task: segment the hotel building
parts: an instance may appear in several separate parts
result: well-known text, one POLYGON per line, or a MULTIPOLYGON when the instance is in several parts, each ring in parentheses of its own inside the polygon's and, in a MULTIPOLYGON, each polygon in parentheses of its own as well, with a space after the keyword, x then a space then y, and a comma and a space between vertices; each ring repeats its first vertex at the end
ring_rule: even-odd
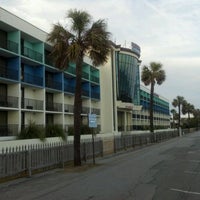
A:
MULTIPOLYGON (((133 129, 136 130, 148 130, 150 122, 149 117, 150 97, 150 90, 144 87, 145 86, 140 86, 140 104, 142 107, 141 111, 133 111, 133 129)), ((154 125, 155 129, 165 129, 170 127, 170 120, 169 105, 169 101, 165 98, 159 95, 154 93, 154 103, 153 107, 154 111, 154 125)))
MULTIPOLYGON (((73 126, 73 107, 75 87, 75 64, 71 62, 65 71, 60 71, 54 67, 49 55, 51 51, 51 45, 46 42, 47 33, 7 11, 0 7, 0 136, 14 136, 18 134, 21 129, 31 121, 41 126, 45 126, 49 124, 60 124, 66 132, 69 126, 73 126)), ((88 124, 88 113, 93 113, 97 115, 97 119, 98 129, 103 133, 112 133, 122 131, 130 131, 135 128, 140 129, 139 118, 135 118, 136 113, 144 112, 144 105, 141 99, 140 78, 140 74, 139 66, 141 62, 139 59, 140 55, 140 47, 132 42, 132 48, 123 48, 116 44, 112 43, 109 57, 107 63, 99 68, 95 68, 88 57, 84 58, 82 78, 82 97, 83 101, 82 108, 82 114, 83 124, 88 124)), ((166 112, 166 119, 170 117, 166 112)))

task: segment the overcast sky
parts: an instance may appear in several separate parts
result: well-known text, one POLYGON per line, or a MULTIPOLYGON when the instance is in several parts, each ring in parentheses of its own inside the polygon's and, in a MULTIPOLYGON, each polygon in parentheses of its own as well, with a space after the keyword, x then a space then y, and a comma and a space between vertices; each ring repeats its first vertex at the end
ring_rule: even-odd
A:
POLYGON ((75 8, 85 10, 89 12, 93 16, 94 20, 100 19, 106 19, 108 24, 108 29, 112 34, 112 40, 123 46, 130 47, 131 42, 137 43, 141 48, 141 58, 142 62, 141 67, 148 64, 152 61, 161 62, 166 72, 167 78, 162 85, 155 88, 155 92, 167 98, 171 103, 177 95, 185 97, 186 100, 197 108, 200 108, 200 20, 200 0, 55 0, 0 0, 0 6, 44 30, 48 32, 52 29, 52 24, 58 22, 65 23, 64 19, 67 10, 75 8))

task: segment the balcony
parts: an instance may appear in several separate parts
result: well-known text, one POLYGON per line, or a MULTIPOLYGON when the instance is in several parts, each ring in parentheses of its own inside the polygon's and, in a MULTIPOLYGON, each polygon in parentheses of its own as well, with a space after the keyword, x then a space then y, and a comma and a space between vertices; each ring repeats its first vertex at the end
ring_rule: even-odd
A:
POLYGON ((46 87, 58 90, 61 90, 62 88, 62 83, 57 81, 52 81, 52 79, 46 79, 46 87))
POLYGON ((21 103, 21 107, 24 109, 35 110, 43 110, 43 101, 39 100, 24 98, 21 103))
POLYGON ((82 114, 86 114, 90 113, 90 108, 88 107, 82 107, 82 114))
POLYGON ((18 43, 8 40, 7 40, 5 44, 6 45, 0 45, 0 47, 15 53, 18 53, 18 43))
POLYGON ((18 97, 6 96, 0 96, 0 107, 16 108, 18 108, 18 97))
POLYGON ((50 66, 54 66, 53 57, 52 57, 50 52, 46 53, 45 51, 45 64, 50 66))
POLYGON ((64 107, 64 111, 69 113, 73 113, 74 111, 74 106, 69 104, 65 104, 64 107))
POLYGON ((91 75, 91 81, 96 82, 94 83, 99 83, 99 77, 98 77, 91 75))
POLYGON ((0 77, 13 80, 18 80, 18 73, 19 71, 18 70, 14 70, 6 67, 7 66, 0 66, 0 77))
POLYGON ((46 110, 49 111, 62 112, 62 104, 60 103, 53 103, 47 102, 46 105, 46 110))
POLYGON ((22 50, 22 55, 26 56, 27 57, 37 61, 42 62, 43 57, 42 54, 31 49, 26 47, 25 46, 22 50))
POLYGON ((67 72, 74 75, 76 74, 76 68, 74 67, 70 67, 70 65, 67 69, 67 72))
POLYGON ((24 73, 21 78, 22 81, 27 83, 36 85, 41 86, 43 85, 43 78, 36 75, 33 75, 28 73, 24 73))
POLYGON ((82 96, 89 97, 89 90, 83 89, 82 90, 82 96))
POLYGON ((65 84, 64 87, 64 91, 66 92, 73 93, 74 95, 75 91, 75 87, 68 84, 65 84))
POLYGON ((8 124, 4 125, 0 125, 0 137, 5 136, 16 136, 18 133, 18 125, 16 124, 8 124))
POLYGON ((91 112, 94 114, 99 115, 100 115, 100 109, 94 108, 93 107, 91 112))
POLYGON ((123 126, 118 126, 118 131, 125 131, 125 127, 123 126))
POLYGON ((100 93, 96 92, 92 92, 91 94, 91 98, 98 99, 100 99, 100 93))
POLYGON ((87 80, 89 80, 89 74, 86 72, 82 72, 82 78, 83 78, 87 80))

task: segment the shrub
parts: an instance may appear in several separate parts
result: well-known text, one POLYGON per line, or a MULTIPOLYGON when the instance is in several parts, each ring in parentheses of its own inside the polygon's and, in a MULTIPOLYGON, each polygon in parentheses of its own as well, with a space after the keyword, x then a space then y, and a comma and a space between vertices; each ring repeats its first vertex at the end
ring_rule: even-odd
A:
POLYGON ((45 140, 45 135, 44 128, 41 127, 35 124, 35 122, 30 121, 28 125, 28 126, 21 130, 21 131, 18 136, 18 139, 33 139, 38 138, 43 141, 45 140))
POLYGON ((71 127, 68 127, 68 134, 69 136, 73 136, 74 134, 74 130, 73 126, 69 126, 71 127))
POLYGON ((45 131, 46 137, 61 137, 64 141, 66 138, 63 128, 61 127, 63 126, 57 125, 47 125, 45 131))

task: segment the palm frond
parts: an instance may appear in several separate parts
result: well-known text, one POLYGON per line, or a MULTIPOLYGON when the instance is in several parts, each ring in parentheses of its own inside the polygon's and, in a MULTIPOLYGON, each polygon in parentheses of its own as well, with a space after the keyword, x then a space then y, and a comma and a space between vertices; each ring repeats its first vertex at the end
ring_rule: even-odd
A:
POLYGON ((87 29, 87 28, 91 22, 91 16, 85 11, 83 11, 75 9, 70 9, 67 14, 66 17, 70 19, 71 19, 71 28, 73 32, 77 33, 77 37, 80 37, 87 29))
POLYGON ((161 85, 166 79, 166 75, 164 70, 159 70, 156 75, 155 78, 158 85, 161 85))
POLYGON ((67 55, 68 59, 73 62, 75 62, 80 59, 81 59, 82 55, 82 48, 77 42, 73 42, 68 48, 67 55))
POLYGON ((151 76, 152 78, 152 73, 151 72, 147 66, 143 66, 142 73, 141 77, 142 81, 146 86, 150 84, 152 79, 151 76))
POLYGON ((160 70, 161 70, 162 66, 162 64, 160 63, 155 62, 151 62, 149 68, 150 66, 150 68, 152 72, 156 72, 160 70))
POLYGON ((67 56, 68 54, 68 48, 73 40, 74 38, 74 36, 69 32, 60 24, 59 23, 54 25, 52 30, 48 36, 47 41, 51 43, 52 43, 52 51, 50 55, 52 57, 55 64, 57 68, 62 69, 66 68, 68 64, 68 60, 69 60, 67 56))
POLYGON ((110 32, 106 31, 107 27, 107 26, 104 20, 98 20, 92 24, 92 27, 86 32, 83 40, 85 48, 86 49, 88 50, 90 58, 92 59, 94 65, 97 66, 102 64, 106 62, 107 60, 107 56, 110 50, 110 43, 109 39, 110 35, 110 32))

